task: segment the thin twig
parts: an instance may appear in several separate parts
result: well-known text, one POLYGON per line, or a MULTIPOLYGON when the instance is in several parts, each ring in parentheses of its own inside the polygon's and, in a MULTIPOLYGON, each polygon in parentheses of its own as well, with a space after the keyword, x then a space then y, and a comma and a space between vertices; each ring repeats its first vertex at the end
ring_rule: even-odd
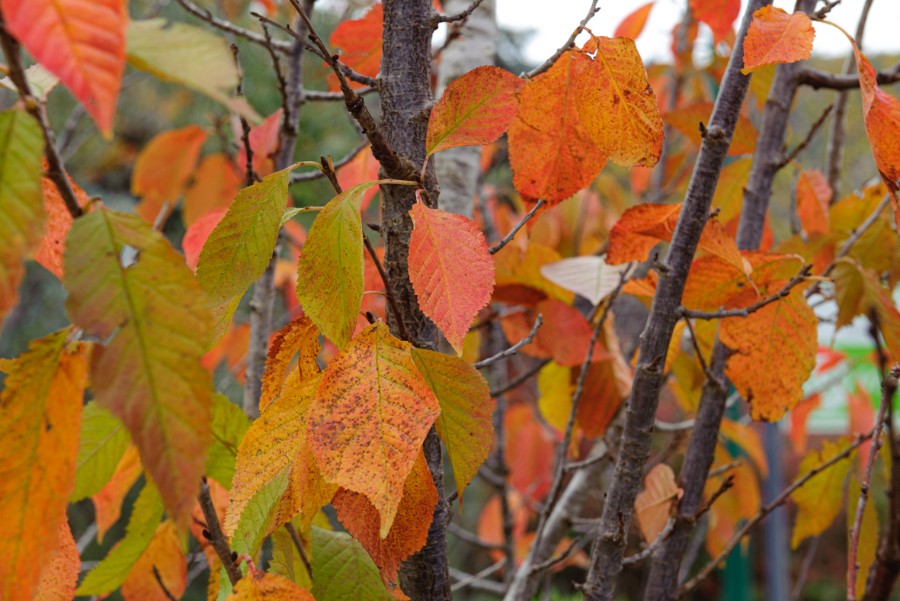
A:
POLYGON ((632 565, 640 562, 648 557, 660 546, 662 542, 673 531, 675 524, 675 519, 670 517, 662 531, 657 536, 651 544, 638 553, 623 558, 622 565, 632 565))
POLYGON ((6 31, 4 17, 0 11, 0 42, 7 60, 10 79, 16 87, 27 112, 37 120, 41 128, 45 143, 44 153, 48 164, 47 176, 53 181, 57 188, 67 209, 74 219, 80 217, 83 213, 72 186, 55 142, 55 137, 42 105, 38 99, 33 96, 21 60, 19 43, 6 31))
POLYGON ((492 255, 496 253, 512 241, 520 229, 529 222, 546 203, 546 200, 540 198, 534 206, 512 229, 503 239, 489 249, 489 253, 492 255))
POLYGON ((201 490, 198 500, 206 522, 203 533, 218 556, 233 587, 242 577, 242 573, 233 553, 221 528, 211 496, 208 483, 205 477, 201 480, 201 490))
POLYGON ((809 544, 791 594, 790 601, 800 601, 803 588, 808 576, 810 568, 818 548, 821 537, 817 536, 812 538, 809 544))
MULTIPOLYGON (((197 5, 190 0, 177 0, 180 5, 188 12, 216 28, 262 46, 266 46, 267 42, 264 36, 250 30, 241 27, 229 21, 215 16, 208 10, 197 5)), ((286 53, 290 51, 291 43, 284 41, 274 41, 273 46, 278 52, 286 53)))
POLYGON ((489 581, 485 580, 490 576, 502 569, 505 562, 501 560, 475 574, 466 574, 466 573, 451 567, 450 574, 458 581, 451 586, 451 591, 455 592, 464 588, 474 588, 497 594, 502 594, 505 589, 504 584, 497 582, 489 581))
POLYGON ((484 0, 474 0, 466 9, 454 15, 438 15, 431 21, 434 27, 442 23, 452 23, 461 22, 467 20, 470 15, 482 4, 484 0))
POLYGON ((477 369, 481 369, 489 366, 499 361, 514 355, 523 347, 531 343, 543 322, 542 315, 538 314, 533 327, 527 336, 512 346, 492 356, 477 362, 473 365, 477 369))
POLYGON ((778 170, 791 163, 804 150, 809 146, 818 131, 823 125, 834 108, 834 104, 831 104, 824 110, 820 116, 812 125, 803 140, 788 154, 784 157, 778 166, 778 170))
POLYGON ((292 522, 286 522, 285 528, 289 534, 303 564, 308 576, 312 579, 313 577, 312 565, 304 547, 302 538, 292 522))
POLYGON ((556 50, 552 56, 539 66, 531 71, 524 74, 525 78, 533 78, 549 69, 567 50, 571 48, 579 34, 585 29, 587 25, 600 9, 597 5, 599 0, 592 0, 590 7, 586 15, 572 33, 565 43, 556 50))
POLYGON ((721 552, 709 562, 692 578, 681 587, 678 592, 678 597, 682 597, 693 591, 719 565, 754 527, 774 510, 788 500, 793 493, 811 479, 831 466, 848 457, 864 442, 872 438, 873 432, 859 436, 845 450, 806 473, 797 479, 771 502, 762 507, 756 515, 739 528, 724 546, 721 552))
POLYGON ((517 376, 504 385, 497 389, 492 389, 490 392, 491 396, 494 397, 501 395, 523 384, 535 375, 545 366, 550 363, 551 359, 544 359, 525 372, 517 376))
MULTIPOLYGON (((371 258, 385 286, 385 294, 393 314, 398 316, 403 314, 399 312, 399 307, 389 284, 390 280, 378 256, 374 247, 368 237, 364 235, 363 239, 365 247, 371 258)), ((402 319, 397 319, 397 326, 402 340, 408 340, 408 336, 402 319)))
POLYGON ((170 601, 179 601, 169 590, 163 581, 162 577, 156 565, 152 565, 152 572, 155 580, 166 598, 170 601))
MULTIPOLYGON (((343 93, 317 90, 308 90, 304 89, 304 94, 307 100, 312 101, 344 101, 345 98, 343 93)), ((376 92, 378 88, 372 87, 367 87, 356 90, 359 95, 364 96, 376 92)))
POLYGON ((456 524, 451 522, 448 526, 448 532, 454 535, 461 540, 485 550, 503 550, 504 546, 500 544, 489 542, 482 539, 475 534, 467 530, 456 524))
POLYGON ((724 310, 713 312, 696 311, 684 308, 681 309, 681 315, 690 318, 707 320, 734 317, 746 317, 770 304, 779 300, 787 296, 793 288, 806 280, 810 273, 812 266, 807 264, 802 270, 787 283, 785 284, 783 288, 774 294, 759 301, 745 308, 724 310))
MULTIPOLYGON (((369 146, 368 140, 360 144, 354 148, 343 157, 337 161, 333 161, 329 155, 329 160, 334 170, 336 170, 346 165, 359 155, 360 151, 361 152, 369 146)), ((291 173, 290 184, 307 181, 314 181, 328 176, 321 169, 303 173, 291 173)))
POLYGON ((531 572, 536 574, 544 572, 565 561, 577 550, 580 550, 588 541, 589 537, 584 536, 573 539, 562 552, 551 558, 543 562, 536 564, 531 567, 531 572))

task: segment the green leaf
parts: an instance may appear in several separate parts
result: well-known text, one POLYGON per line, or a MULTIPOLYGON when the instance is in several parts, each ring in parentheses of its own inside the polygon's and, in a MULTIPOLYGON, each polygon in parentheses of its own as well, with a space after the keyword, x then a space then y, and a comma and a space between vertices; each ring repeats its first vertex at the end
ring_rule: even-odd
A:
POLYGON ((367 553, 359 543, 346 533, 329 531, 312 526, 312 538, 313 552, 312 562, 314 578, 313 595, 317 601, 391 601, 395 598, 388 592, 382 581, 378 570, 367 553))
POLYGON ((96 402, 123 421, 146 469, 157 487, 172 518, 183 528, 190 520, 211 439, 212 378, 199 362, 209 343, 211 327, 207 298, 182 259, 165 238, 136 216, 99 208, 73 222, 64 258, 64 282, 69 293, 66 306, 73 321, 89 335, 108 342, 95 347, 91 364, 91 380, 96 402))
POLYGON ((417 368, 438 400, 441 412, 435 423, 438 434, 444 442, 453 470, 457 491, 461 494, 486 459, 492 447, 494 432, 492 422, 494 406, 487 383, 475 368, 460 358, 413 347, 411 354, 417 368))
POLYGON ((280 471, 277 476, 263 485, 253 496, 244 508, 241 515, 231 541, 232 550, 241 555, 245 553, 254 557, 265 538, 271 522, 277 512, 278 504, 288 485, 290 470, 289 466, 280 471))
POLYGON ((133 67, 150 73, 162 80, 179 84, 204 94, 254 123, 261 122, 259 115, 241 98, 235 98, 231 94, 237 87, 239 76, 231 50, 225 39, 203 29, 176 22, 169 24, 162 18, 130 21, 127 32, 127 60, 133 67))
POLYGON ((263 274, 269 263, 276 246, 282 215, 288 200, 288 188, 290 168, 269 175, 260 182, 241 190, 225 215, 208 237, 199 258, 196 277, 209 297, 216 323, 216 340, 220 339, 227 329, 236 306, 244 292, 263 274))
POLYGON ((350 340, 355 328, 362 298, 364 275, 363 236, 360 209, 365 192, 374 186, 384 182, 368 182, 352 187, 330 200, 317 216, 308 234, 298 266, 297 293, 305 312, 324 335, 340 348, 350 340))
POLYGON ((28 252, 36 246, 43 234, 44 212, 41 188, 41 159, 43 148, 42 132, 36 120, 21 110, 8 110, 0 113, 0 242, 0 318, 0 330, 4 318, 16 303, 18 286, 24 274, 23 262, 28 252))
POLYGON ((129 435, 122 422, 108 411, 92 401, 84 407, 79 449, 77 461, 75 489, 70 498, 71 503, 97 494, 112 477, 118 464, 130 442, 129 435))
POLYGON ((233 403, 223 395, 218 393, 213 396, 213 417, 212 428, 213 442, 210 448, 206 464, 206 474, 230 490, 234 472, 238 446, 250 425, 250 420, 240 407, 233 403))
POLYGON ((148 481, 135 502, 126 530, 125 536, 94 569, 90 571, 76 591, 76 595, 103 595, 116 589, 124 582, 134 564, 151 542, 163 514, 163 507, 159 493, 155 486, 148 481))

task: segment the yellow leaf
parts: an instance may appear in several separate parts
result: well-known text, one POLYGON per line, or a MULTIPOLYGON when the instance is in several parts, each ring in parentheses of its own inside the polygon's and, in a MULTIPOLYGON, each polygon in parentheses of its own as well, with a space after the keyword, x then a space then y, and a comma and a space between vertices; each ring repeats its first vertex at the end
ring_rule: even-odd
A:
POLYGON ((0 400, 0 499, 0 524, 4 525, 0 541, 0 598, 11 601, 30 601, 43 565, 49 561, 56 546, 59 525, 65 521, 65 509, 73 487, 84 390, 87 382, 86 346, 68 347, 66 343, 70 328, 33 342, 25 353, 11 362, 0 400))
POLYGON ((572 368, 563 366, 552 361, 540 370, 537 379, 537 383, 539 394, 538 407, 545 420, 558 431, 564 432, 571 412, 573 387, 570 381, 572 368))
MULTIPOLYGON (((843 490, 844 482, 851 464, 848 458, 833 465, 807 482, 791 496, 797 508, 791 543, 792 549, 796 549, 804 539, 821 534, 830 526, 840 512, 844 500, 843 490)), ((802 460, 797 473, 804 474, 828 461, 845 450, 849 445, 848 439, 842 439, 835 442, 824 440, 821 450, 809 452, 802 460)))

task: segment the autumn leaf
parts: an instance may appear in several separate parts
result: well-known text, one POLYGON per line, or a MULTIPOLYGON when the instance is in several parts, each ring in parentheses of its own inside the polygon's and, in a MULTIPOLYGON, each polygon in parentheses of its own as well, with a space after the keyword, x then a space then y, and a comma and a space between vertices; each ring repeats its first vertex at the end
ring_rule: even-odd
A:
MULTIPOLYGON (((509 151, 515 189, 522 195, 555 203, 566 199, 589 185, 606 163, 607 157, 594 140, 584 120, 589 108, 576 102, 579 86, 584 85, 590 78, 591 59, 581 51, 571 50, 563 54, 549 70, 528 81, 519 94, 519 111, 509 130, 509 151)), ((608 107, 598 106, 592 110, 603 111, 608 107)))
POLYGON ((67 328, 31 343, 27 351, 4 367, 7 375, 0 399, 0 431, 4 432, 0 448, 0 517, 4 526, 4 534, 0 539, 0 599, 30 601, 40 576, 42 566, 51 560, 58 538, 58 529, 66 520, 66 504, 74 486, 75 458, 77 453, 83 395, 87 380, 86 346, 66 344, 72 330, 67 328))
POLYGON ((76 595, 103 595, 117 589, 126 579, 131 569, 151 543, 163 514, 163 507, 159 492, 153 484, 148 482, 141 491, 134 504, 124 536, 102 561, 88 573, 76 591, 76 595))
POLYGON ((380 577, 378 569, 362 546, 347 533, 330 531, 314 526, 311 530, 313 551, 312 556, 312 568, 315 575, 313 590, 316 601, 394 601, 394 597, 387 591, 380 577))
POLYGON ((636 496, 634 507, 637 519, 643 538, 647 544, 652 544, 663 530, 670 516, 673 504, 680 498, 683 492, 676 483, 674 473, 668 465, 661 463, 653 467, 644 478, 644 489, 636 496))
POLYGON ((542 266, 539 272, 547 279, 566 289, 574 292, 588 299, 592 305, 596 305, 615 290, 628 275, 632 268, 632 264, 618 265, 610 265, 606 263, 605 256, 582 256, 569 258, 542 266))
POLYGON ((530 500, 539 501, 550 489, 552 469, 556 450, 556 441, 535 418, 531 407, 523 404, 509 406, 504 419, 504 426, 506 435, 505 455, 509 464, 509 483, 517 491, 530 500))
POLYGON ((478 146, 488 144, 496 140, 508 129, 516 115, 517 107, 517 93, 525 84, 524 80, 499 67, 481 66, 466 73, 452 82, 447 88, 432 110, 427 129, 426 150, 428 155, 450 148, 461 146, 478 146))
POLYGON ((819 408, 821 401, 821 395, 817 393, 805 399, 794 407, 790 416, 790 429, 789 436, 794 452, 798 455, 802 454, 806 451, 807 445, 807 424, 810 414, 814 411, 819 408))
POLYGON ((709 311, 715 311, 722 308, 743 308, 779 292, 789 280, 798 275, 803 267, 803 258, 797 255, 745 251, 740 255, 750 269, 741 269, 712 255, 701 257, 693 262, 685 287, 681 303, 688 308, 709 311))
POLYGON ((137 217, 100 208, 76 220, 69 235, 65 256, 64 282, 69 293, 66 306, 75 324, 108 343, 95 347, 90 371, 96 401, 123 421, 139 451, 143 465, 158 486, 172 518, 185 525, 198 487, 210 438, 212 381, 199 362, 210 338, 210 323, 205 296, 178 254, 161 235, 137 217), (185 333, 185 324, 190 324, 189 335, 185 333))
MULTIPOLYGON (((535 344, 548 353, 559 364, 570 367, 581 366, 584 362, 592 339, 593 327, 578 309, 554 299, 550 299, 539 302, 535 311, 543 316, 544 322, 537 332, 535 338, 535 344)), ((592 363, 609 358, 600 339, 595 342, 591 358, 592 363)))
POLYGON ((829 213, 829 208, 832 196, 832 190, 825 175, 820 170, 805 170, 800 173, 797 183, 796 197, 797 205, 797 211, 806 234, 825 233, 830 232, 829 213))
POLYGON ((380 536, 385 537, 389 532, 401 500, 404 483, 414 464, 421 444, 440 411, 438 402, 416 368, 409 351, 410 345, 393 337, 385 324, 376 323, 363 330, 329 365, 319 384, 314 405, 310 408, 308 437, 325 479, 344 488, 366 495, 380 514, 380 536))
POLYGON ((278 331, 271 342, 262 383, 262 393, 259 404, 260 411, 264 411, 275 399, 282 389, 285 377, 293 357, 299 353, 297 368, 301 381, 307 381, 315 377, 321 371, 315 360, 321 350, 318 330, 308 317, 301 316, 278 331))
MULTIPOLYGON (((353 20, 345 20, 339 23, 332 33, 329 39, 329 47, 341 50, 340 61, 364 76, 375 77, 380 73, 382 56, 383 10, 383 5, 377 1, 363 17, 353 20)), ((336 76, 329 74, 329 90, 340 90, 336 76)), ((361 88, 362 84, 350 81, 350 87, 361 88)))
POLYGON ((781 300, 769 304, 743 319, 723 319, 720 328, 720 340, 736 353, 727 360, 726 373, 742 396, 750 403, 752 417, 758 420, 777 421, 803 398, 802 386, 808 378, 814 366, 818 342, 817 329, 818 321, 800 289, 796 288, 781 300), (766 378, 759 378, 760 373, 766 374, 766 378))
POLYGON ((237 68, 229 45, 225 38, 200 28, 177 22, 169 23, 163 18, 129 21, 127 29, 127 58, 129 63, 137 69, 151 73, 162 81, 173 82, 197 91, 224 105, 232 111, 254 123, 259 122, 259 117, 243 98, 231 96, 239 81, 237 68), (190 56, 191 60, 185 61, 184 56, 190 56))
POLYGON ((75 485, 69 501, 75 502, 93 495, 100 491, 115 472, 119 462, 130 442, 128 434, 120 420, 92 401, 85 405, 82 414, 81 430, 76 465, 75 485))
POLYGON ((361 184, 344 191, 330 200, 317 216, 308 234, 298 266, 297 293, 305 312, 325 336, 340 348, 349 341, 356 326, 363 291, 364 269, 362 230, 360 208, 365 192, 380 182, 376 181, 361 184), (321 294, 324 289, 330 292, 325 295, 321 294))
POLYGON ((768 465, 759 432, 751 425, 742 423, 727 419, 723 419, 720 428, 720 434, 727 440, 742 450, 750 459, 755 464, 763 478, 768 477, 768 465))
POLYGON ((494 284, 494 266, 483 233, 472 221, 464 216, 430 208, 419 198, 410 213, 414 225, 409 244, 409 275, 421 309, 440 329, 457 352, 461 352, 465 336, 476 315, 490 300, 494 284))
POLYGON ((691 13, 694 18, 706 24, 711 28, 716 43, 721 42, 727 35, 733 31, 733 24, 740 12, 741 4, 740 0, 690 0, 689 4, 691 13))
POLYGON ((541 270, 545 265, 559 261, 563 258, 554 250, 546 246, 531 242, 524 251, 512 244, 508 245, 494 255, 495 271, 495 281, 494 301, 533 305, 545 298, 554 298, 568 304, 573 302, 575 295, 571 292, 552 282, 541 274, 541 270), (523 302, 522 296, 526 296, 528 300, 523 302))
POLYGON ((654 0, 641 6, 625 17, 617 27, 613 35, 614 38, 626 37, 633 39, 637 39, 644 29, 650 13, 655 4, 654 0))
POLYGON ((32 601, 56 601, 74 599, 77 582, 81 569, 81 561, 77 547, 67 520, 63 520, 59 525, 56 546, 46 563, 42 568, 40 579, 32 597, 32 601))
POLYGON ((202 147, 207 137, 206 131, 197 126, 189 126, 181 129, 164 132, 157 135, 143 148, 135 163, 131 183, 131 193, 142 199, 136 209, 137 213, 148 223, 156 223, 160 218, 165 219, 174 207, 194 171, 202 147))
POLYGON ((4 215, 0 223, 0 239, 4 240, 0 248, 0 323, 17 302, 17 289, 24 275, 23 258, 39 243, 44 221, 44 211, 41 201, 41 159, 44 141, 40 127, 36 120, 22 110, 8 110, 0 113, 0 214, 4 215))
POLYGON ((227 212, 228 208, 221 208, 212 210, 201 217, 188 227, 182 240, 182 248, 184 253, 186 265, 193 270, 196 271, 202 251, 211 233, 222 220, 227 212))
POLYGON ((226 209, 232 202, 238 193, 244 180, 232 161, 227 155, 218 153, 205 156, 197 167, 192 173, 192 182, 184 192, 184 203, 182 217, 185 225, 189 227, 196 223, 199 219, 213 211, 220 209, 226 209))
POLYGON ((262 275, 268 266, 276 245, 282 216, 288 201, 288 184, 290 169, 286 169, 268 176, 261 181, 240 191, 224 216, 209 235, 201 252, 197 266, 196 277, 208 297, 215 321, 215 341, 225 334, 236 306, 244 292, 262 275))
POLYGON ((663 127, 655 94, 648 81, 643 62, 632 38, 620 38, 594 37, 586 43, 582 51, 593 57, 584 71, 585 76, 575 89, 576 100, 583 123, 600 150, 615 162, 626 167, 639 166, 653 167, 658 161, 662 153, 663 127))
POLYGON ((149 545, 132 567, 126 579, 121 586, 121 591, 124 601, 169 601, 173 598, 180 599, 184 593, 187 585, 187 563, 178 533, 173 522, 167 519, 157 527, 156 532, 149 545))
MULTIPOLYGON (((255 173, 261 177, 269 176, 274 171, 274 155, 279 149, 279 135, 282 123, 283 109, 280 108, 267 117, 258 125, 251 128, 248 138, 252 153, 252 166, 255 173)), ((241 144, 238 151, 236 162, 241 171, 246 171, 247 159, 245 145, 241 144)), ((235 138, 242 138, 243 133, 235 130, 235 138)))
POLYGON ((571 376, 572 368, 560 365, 552 360, 537 373, 537 386, 539 394, 538 403, 538 408, 545 421, 560 433, 565 431, 571 413, 572 399, 574 388, 571 382, 571 376))
POLYGON ((97 526, 97 536, 98 542, 102 542, 106 534, 119 519, 121 515, 122 505, 127 495, 142 473, 142 468, 137 451, 132 445, 126 451, 118 463, 114 473, 100 490, 91 497, 95 510, 95 522, 97 526))
POLYGON ((250 420, 240 407, 221 394, 217 393, 213 395, 213 415, 212 430, 213 442, 210 447, 206 464, 206 474, 227 489, 231 489, 235 466, 235 462, 239 446, 250 425, 250 420))
POLYGON ((802 11, 791 14, 779 8, 771 6, 765 6, 753 13, 753 18, 744 41, 744 66, 741 71, 745 76, 763 66, 781 63, 791 63, 810 58, 816 32, 808 15, 802 11))
POLYGON ((461 359, 444 354, 423 349, 411 348, 410 352, 417 368, 436 398, 440 406, 440 415, 435 423, 436 430, 443 441, 452 467, 456 489, 462 498, 465 489, 489 455, 493 440, 493 422, 494 403, 485 380, 476 369, 461 359))
MULTIPOLYGON (((701 144, 702 138, 698 123, 708 124, 712 114, 713 106, 711 102, 702 101, 694 104, 669 111, 663 115, 663 120, 689 139, 698 149, 701 144)), ((758 133, 749 118, 742 114, 738 118, 731 140, 728 152, 730 156, 754 153, 758 133)))
POLYGON ((380 515, 369 500, 361 494, 342 489, 338 491, 332 502, 338 518, 347 530, 366 550, 380 571, 388 589, 401 599, 407 598, 399 591, 398 576, 401 563, 425 545, 432 520, 434 509, 438 501, 438 494, 423 453, 420 451, 412 470, 406 480, 395 520, 387 537, 380 536, 380 515))
MULTIPOLYGON (((797 508, 797 512, 792 533, 791 548, 796 550, 800 543, 807 538, 821 534, 830 526, 841 511, 844 499, 843 486, 850 467, 850 461, 844 460, 836 463, 800 487, 791 497, 797 508)), ((811 451, 800 462, 798 473, 804 474, 830 460, 848 448, 849 440, 845 438, 834 442, 824 440, 820 451, 811 451)))
POLYGON ((234 592, 226 598, 226 601, 316 601, 310 593, 284 577, 278 575, 250 570, 246 576, 235 585, 234 592))
MULTIPOLYGON (((366 147, 359 152, 349 163, 337 169, 337 178, 341 189, 346 190, 360 184, 378 179, 380 164, 372 153, 371 147, 366 147)), ((364 214, 371 202, 380 189, 376 186, 367 190, 364 194, 360 209, 364 214)))
POLYGON ((727 465, 734 462, 733 458, 719 448, 716 451, 715 471, 720 473, 708 479, 704 488, 704 498, 708 503, 719 492, 727 479, 731 480, 731 487, 717 498, 711 505, 709 515, 709 526, 706 539, 706 548, 711 555, 716 556, 723 551, 725 546, 732 538, 740 524, 750 519, 759 511, 761 504, 761 495, 757 476, 746 462, 738 462, 737 466, 727 469, 727 465))
POLYGON ((874 270, 862 267, 855 260, 845 257, 836 261, 832 276, 835 283, 835 299, 838 305, 838 311, 836 327, 840 328, 850 323, 856 315, 867 315, 874 311, 878 318, 881 333, 884 338, 886 346, 892 357, 900 359, 900 313, 894 303, 890 293, 881 283, 880 277, 874 270))
POLYGON ((0 4, 4 17, 4 27, 23 44, 36 61, 59 78, 62 82, 82 104, 106 137, 111 136, 117 100, 125 64, 125 30, 128 20, 125 0, 1 0, 0 4))
MULTIPOLYGON (((66 206, 55 184, 45 175, 41 180, 41 185, 46 218, 43 238, 40 246, 34 255, 34 259, 58 278, 62 280, 63 272, 63 255, 66 238, 73 222, 73 218, 66 206)), ((91 197, 69 176, 69 182, 74 192, 79 206, 84 207, 89 203, 91 197)))

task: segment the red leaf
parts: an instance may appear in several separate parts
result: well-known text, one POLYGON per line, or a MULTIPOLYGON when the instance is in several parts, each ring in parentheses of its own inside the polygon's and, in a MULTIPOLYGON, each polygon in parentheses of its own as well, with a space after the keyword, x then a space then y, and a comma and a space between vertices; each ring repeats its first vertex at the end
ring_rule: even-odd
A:
POLYGON ((423 312, 439 327, 456 351, 461 353, 465 336, 476 315, 490 300, 494 285, 494 265, 483 234, 471 220, 463 216, 429 208, 419 199, 410 212, 415 227, 410 238, 409 257, 410 278, 423 312))
POLYGON ((747 34, 744 40, 744 66, 741 72, 745 75, 763 66, 779 63, 791 63, 808 59, 811 55, 815 31, 808 15, 802 12, 790 14, 780 8, 765 6, 755 12, 747 34))
POLYGON ((733 24, 739 14, 741 6, 740 0, 690 0, 690 9, 695 19, 707 24, 711 28, 716 43, 721 42, 732 30, 733 24))
POLYGON ((33 57, 60 80, 84 106, 105 136, 111 135, 117 99, 125 64, 125 30, 128 19, 125 0, 0 0, 6 29, 17 38, 33 57))
POLYGON ((635 39, 640 35, 644 28, 650 13, 656 1, 651 1, 638 8, 623 19, 614 32, 613 37, 625 37, 635 39))
MULTIPOLYGON (((377 180, 380 167, 380 163, 375 158, 369 146, 360 152, 347 164, 337 170, 338 182, 342 189, 346 190, 361 184, 377 180)), ((373 198, 378 192, 380 188, 374 185, 364 193, 360 209, 362 213, 366 211, 373 198)))
POLYGON ((832 190, 824 174, 818 170, 804 170, 798 178, 796 196, 798 213, 804 230, 807 234, 820 233, 826 233, 830 230, 829 217, 829 208, 832 195, 832 190))
POLYGON ((184 251, 186 264, 193 270, 196 270, 201 252, 210 234, 222 219, 227 212, 228 208, 221 208, 207 213, 191 225, 186 231, 182 241, 182 246, 184 251))
MULTIPOLYGON (((361 74, 372 77, 377 76, 381 68, 383 21, 383 5, 379 2, 374 5, 362 18, 341 22, 334 30, 329 40, 331 48, 341 50, 340 58, 342 62, 361 74)), ((329 77, 329 88, 333 90, 339 90, 337 79, 332 73, 329 77)), ((364 87, 360 84, 350 81, 350 85, 357 88, 364 87)))

